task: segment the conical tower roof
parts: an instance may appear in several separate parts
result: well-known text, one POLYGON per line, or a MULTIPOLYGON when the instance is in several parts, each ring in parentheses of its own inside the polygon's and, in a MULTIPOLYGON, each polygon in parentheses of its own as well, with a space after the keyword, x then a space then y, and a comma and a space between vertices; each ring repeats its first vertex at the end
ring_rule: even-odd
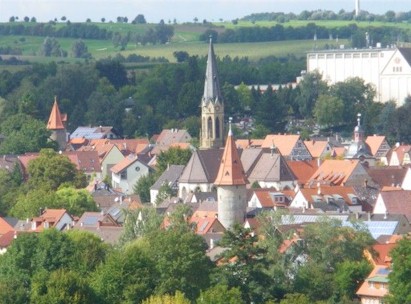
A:
POLYGON ((234 138, 232 134, 231 127, 231 122, 230 127, 223 155, 218 173, 214 184, 218 186, 221 185, 246 185, 248 182, 236 147, 234 138))
POLYGON ((208 54, 205 79, 204 92, 202 99, 203 106, 209 102, 222 103, 222 99, 221 94, 219 81, 218 77, 216 60, 212 40, 211 36, 210 38, 208 54))
POLYGON ((54 103, 51 111, 49 119, 47 125, 47 129, 52 130, 60 130, 65 129, 64 125, 62 121, 61 115, 57 102, 57 98, 55 97, 54 103))

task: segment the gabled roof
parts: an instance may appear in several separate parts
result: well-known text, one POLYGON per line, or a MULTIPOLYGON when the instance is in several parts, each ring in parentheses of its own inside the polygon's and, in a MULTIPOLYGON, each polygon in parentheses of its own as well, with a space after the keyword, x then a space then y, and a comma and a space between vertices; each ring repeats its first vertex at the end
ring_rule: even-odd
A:
POLYGON ((226 142, 219 170, 216 178, 214 184, 218 186, 227 185, 245 185, 248 183, 235 143, 232 133, 230 128, 226 142))
POLYGON ((372 247, 376 255, 374 255, 372 260, 375 265, 381 265, 390 266, 392 260, 390 254, 391 250, 397 246, 397 244, 393 243, 389 243, 387 244, 374 244, 372 247))
POLYGON ((264 139, 236 139, 236 143, 237 147, 244 149, 253 148, 261 148, 262 145, 264 141, 264 139))
POLYGON ((91 172, 101 172, 101 168, 100 161, 97 151, 66 151, 62 154, 67 156, 70 160, 70 161, 76 165, 77 169, 81 171, 90 173, 91 172))
POLYGON ((183 165, 170 165, 150 188, 152 190, 160 190, 161 186, 166 182, 172 185, 178 180, 181 175, 183 171, 185 166, 183 165))
POLYGON ((110 133, 115 133, 115 132, 112 126, 108 126, 90 127, 79 126, 70 136, 70 138, 76 138, 97 139, 103 139, 107 137, 110 133))
POLYGON ((5 234, 10 231, 14 231, 14 227, 9 224, 6 220, 1 217, 0 218, 0 236, 4 234, 5 234))
POLYGON ((371 136, 368 136, 365 141, 368 146, 369 146, 371 154, 374 156, 375 156, 377 152, 385 140, 385 136, 380 136, 375 135, 371 136))
POLYGON ((328 142, 326 141, 306 140, 308 141, 304 141, 304 143, 310 153, 313 158, 318 158, 322 156, 322 155, 325 151, 327 146, 328 146, 328 142))
POLYGON ((80 218, 75 225, 75 227, 91 227, 110 226, 120 226, 110 214, 103 214, 100 212, 84 212, 82 216, 80 218))
POLYGON ((283 156, 287 156, 291 154, 293 149, 296 145, 298 140, 300 139, 300 135, 284 134, 280 134, 276 135, 272 134, 268 134, 270 135, 267 135, 263 142, 262 147, 265 148, 270 148, 274 145, 280 152, 283 156))
POLYGON ((392 149, 392 153, 396 153, 399 163, 399 164, 403 164, 402 163, 404 159, 404 154, 409 152, 411 149, 411 145, 401 145, 397 146, 392 149))
POLYGON ((315 173, 318 168, 318 164, 317 160, 292 161, 288 160, 287 159, 287 164, 290 169, 296 178, 299 184, 306 184, 314 173, 315 173))
POLYGON ((272 208, 276 206, 281 207, 288 206, 288 205, 295 194, 295 192, 293 191, 277 191, 276 189, 272 188, 262 188, 260 189, 252 189, 253 192, 259 201, 263 209, 264 208, 272 208), (275 202, 275 196, 282 196, 286 199, 283 203, 275 202))
POLYGON ((34 217, 31 221, 36 223, 36 227, 35 230, 37 231, 41 231, 45 228, 46 228, 44 224, 47 222, 50 228, 55 227, 65 214, 68 214, 66 210, 64 209, 47 209, 38 217, 34 217))
POLYGON ((187 130, 181 129, 163 129, 161 133, 158 136, 156 140, 156 144, 152 151, 153 154, 158 154, 162 151, 167 150, 172 144, 181 143, 188 143, 192 139, 190 135, 187 130))
POLYGON ((386 283, 388 283, 388 274, 390 273, 390 269, 389 268, 385 266, 378 265, 374 267, 374 268, 365 281, 364 281, 359 289, 356 294, 361 297, 362 296, 367 297, 378 298, 376 299, 385 297, 388 293, 389 292, 388 287, 384 288, 375 288, 377 287, 371 285, 370 283, 374 281, 375 279, 379 281, 379 282, 382 281, 378 278, 384 278, 386 283))
POLYGON ((189 221, 189 223, 194 224, 196 225, 195 230, 196 233, 202 235, 209 233, 216 233, 218 232, 223 233, 225 230, 224 226, 219 222, 218 218, 214 216, 212 217, 202 217, 192 216, 189 221))
POLYGON ((411 221, 411 190, 400 190, 396 191, 383 191, 379 193, 383 201, 385 206, 388 213, 397 214, 404 214, 407 218, 410 223, 411 221))
MULTIPOLYGON (((355 191, 353 187, 337 186, 327 186, 323 185, 319 187, 309 188, 300 188, 299 191, 310 204, 314 203, 316 199, 325 201, 329 198, 334 199, 334 201, 338 201, 341 197, 347 205, 354 205, 352 198, 357 197, 355 191)), ((361 202, 356 202, 355 205, 360 203, 361 202)))
POLYGON ((401 186, 402 184, 408 169, 404 167, 398 166, 391 166, 379 167, 373 166, 375 167, 369 167, 366 169, 371 178, 382 188, 383 187, 401 186))
POLYGON ((179 179, 179 183, 213 183, 215 180, 218 172, 222 157, 223 151, 222 149, 208 149, 204 150, 198 150, 194 151, 181 176, 179 179))
POLYGON ((110 169, 114 174, 118 174, 123 171, 127 169, 129 166, 138 161, 138 162, 147 167, 149 167, 144 163, 135 155, 130 155, 126 157, 121 161, 110 169))
POLYGON ((65 128, 62 120, 60 111, 57 103, 57 99, 55 97, 55 99, 49 118, 47 125, 47 129, 50 130, 64 130, 65 128))
POLYGON ((289 168, 286 161, 281 154, 277 153, 263 153, 249 176, 250 183, 256 181, 273 182, 288 181, 292 181, 297 180, 289 168))
POLYGON ((343 185, 349 178, 355 169, 359 164, 359 160, 325 160, 320 166, 310 179, 310 181, 315 181, 327 183, 331 183, 335 185, 343 185))

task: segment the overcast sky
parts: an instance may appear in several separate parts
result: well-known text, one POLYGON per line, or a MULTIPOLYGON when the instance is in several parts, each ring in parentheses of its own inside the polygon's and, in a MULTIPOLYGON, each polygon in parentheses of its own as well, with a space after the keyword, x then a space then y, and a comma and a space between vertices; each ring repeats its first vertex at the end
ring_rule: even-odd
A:
MULTIPOLYGON (((26 16, 33 17, 42 22, 48 21, 57 18, 59 21, 62 16, 66 16, 68 20, 75 22, 82 22, 89 18, 93 21, 99 21, 104 17, 106 21, 115 20, 117 16, 126 16, 131 21, 137 14, 143 14, 148 22, 157 23, 162 19, 166 21, 175 19, 179 22, 193 21, 196 16, 201 21, 205 19, 209 21, 230 20, 254 13, 265 12, 293 12, 298 13, 304 10, 310 10, 323 9, 337 12, 341 9, 353 12, 355 0, 348 0, 344 1, 338 0, 0 0, 0 22, 8 21, 10 16, 17 16, 21 19, 26 16)), ((378 14, 391 10, 398 12, 411 10, 411 0, 360 0, 361 9, 378 14)))

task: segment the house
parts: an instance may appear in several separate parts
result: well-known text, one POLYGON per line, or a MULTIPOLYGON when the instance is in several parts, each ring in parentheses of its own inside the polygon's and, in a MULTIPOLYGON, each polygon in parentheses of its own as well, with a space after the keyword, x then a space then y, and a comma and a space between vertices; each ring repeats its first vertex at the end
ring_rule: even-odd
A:
POLYGON ((102 172, 99 159, 98 153, 95 151, 64 151, 63 155, 67 156, 72 163, 75 164, 77 169, 85 174, 89 178, 95 177, 98 178, 102 178, 102 172))
POLYGON ((346 186, 329 186, 318 184, 317 187, 307 188, 300 188, 295 195, 295 196, 290 205, 291 208, 312 208, 310 209, 318 208, 324 211, 345 212, 358 212, 362 211, 362 203, 356 194, 354 188, 346 186))
POLYGON ((389 267, 382 265, 377 265, 368 276, 359 289, 356 293, 358 297, 360 297, 362 304, 381 304, 385 303, 384 298, 389 292, 389 281, 388 276, 391 271, 389 267))
POLYGON ((83 146, 79 148, 79 151, 94 151, 98 153, 99 161, 101 168, 102 173, 101 174, 103 178, 111 174, 110 169, 126 157, 123 154, 117 146, 106 139, 102 140, 91 140, 88 144, 83 146))
POLYGON ((273 135, 275 134, 268 134, 265 138, 262 144, 262 148, 270 148, 274 147, 278 149, 282 156, 289 160, 311 160, 312 156, 302 140, 299 135, 283 134, 273 135))
MULTIPOLYGON (((386 166, 382 167, 378 166, 374 166, 365 169, 373 181, 381 187, 379 188, 388 187, 396 187, 400 188, 404 185, 405 177, 409 169, 405 167, 399 166, 386 166)), ((410 184, 409 185, 411 188, 411 180, 409 180, 410 184)))
POLYGON ((411 145, 400 145, 398 142, 389 152, 387 155, 388 161, 388 165, 391 166, 398 166, 405 165, 411 163, 410 154, 411 145))
POLYGON ((287 161, 287 164, 290 169, 295 177, 296 177, 296 183, 301 186, 302 185, 306 184, 317 170, 322 161, 316 160, 294 161, 287 161))
POLYGON ((0 236, 1 236, 11 231, 13 232, 15 231, 14 226, 11 225, 5 218, 1 217, 0 218, 0 236))
POLYGON ((282 208, 286 208, 290 203, 295 193, 293 190, 278 191, 274 188, 265 188, 261 189, 252 189, 253 194, 252 195, 248 202, 248 208, 260 208, 265 209, 282 208))
POLYGON ((60 231, 65 229, 69 229, 75 223, 71 215, 69 215, 65 209, 45 209, 40 216, 31 219, 31 225, 30 230, 34 232, 40 232, 46 229, 50 228, 54 228, 60 231))
POLYGON ((112 173, 112 187, 121 189, 121 191, 127 194, 132 192, 134 186, 140 178, 147 175, 151 170, 149 166, 143 162, 135 155, 129 155, 117 164, 110 169, 112 173))
POLYGON ((369 147, 372 155, 382 163, 386 165, 388 164, 387 155, 390 149, 391 149, 385 137, 386 136, 382 136, 374 135, 372 136, 368 136, 365 141, 366 143, 369 147))
POLYGON ((117 244, 123 231, 123 227, 118 223, 115 220, 110 214, 104 214, 104 212, 85 212, 76 223, 73 228, 74 229, 88 231, 98 236, 102 240, 107 243, 112 244, 117 244))
POLYGON ((70 139, 84 138, 89 140, 94 139, 103 139, 107 138, 110 139, 114 139, 119 138, 118 134, 112 126, 108 126, 90 127, 80 126, 70 135, 70 139))
POLYGON ((371 178, 367 172, 357 159, 353 159, 351 160, 326 160, 321 164, 317 170, 311 177, 308 184, 324 184, 344 186, 351 186, 362 185, 366 181, 370 182, 371 178))
MULTIPOLYGON (((250 184, 256 183, 263 188, 276 188, 277 190, 290 189, 294 189, 296 182, 296 178, 290 169, 284 157, 275 149, 259 149, 261 152, 255 160, 247 175, 250 184)), ((256 149, 247 149, 242 152, 241 159, 247 165, 247 159, 246 157, 248 150, 258 150, 256 149)))
POLYGON ((168 185, 171 189, 177 193, 178 191, 178 180, 180 177, 183 171, 185 166, 183 165, 170 165, 157 180, 150 188, 150 203, 155 204, 157 197, 157 195, 163 185, 168 185))
POLYGON ((381 191, 378 197, 374 208, 373 213, 378 214, 404 214, 407 218, 410 223, 411 221, 411 190, 397 190, 395 191, 381 191))
POLYGON ((379 214, 368 212, 364 212, 362 213, 354 213, 350 215, 350 221, 355 222, 359 222, 363 224, 367 227, 374 239, 378 240, 377 239, 383 235, 389 235, 394 236, 399 235, 403 235, 407 234, 411 232, 411 226, 407 218, 404 214, 379 214))
POLYGON ((151 153, 156 155, 159 154, 163 151, 168 150, 171 145, 178 143, 189 143, 192 139, 190 135, 187 130, 171 129, 164 129, 157 137, 156 135, 155 144, 155 145, 151 153))
POLYGON ((323 158, 328 155, 331 155, 332 147, 328 141, 309 140, 305 140, 304 143, 309 152, 313 158, 317 159, 319 158, 323 158))

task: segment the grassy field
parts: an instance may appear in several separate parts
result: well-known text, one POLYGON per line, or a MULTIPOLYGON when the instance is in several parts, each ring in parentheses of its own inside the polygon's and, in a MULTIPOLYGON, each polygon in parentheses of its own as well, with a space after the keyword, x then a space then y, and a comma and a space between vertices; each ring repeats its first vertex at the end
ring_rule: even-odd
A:
MULTIPOLYGON (((305 53, 312 50, 316 46, 321 49, 328 45, 335 44, 335 42, 327 40, 317 40, 315 44, 313 40, 298 40, 294 41, 265 42, 257 43, 236 43, 214 44, 216 55, 222 58, 226 56, 235 57, 248 57, 250 60, 255 61, 268 56, 275 56, 280 57, 292 54, 298 57, 305 56, 305 53)), ((206 56, 208 49, 206 43, 198 41, 194 42, 177 42, 164 45, 137 45, 129 43, 126 50, 120 51, 112 46, 111 41, 97 40, 85 40, 89 51, 95 59, 100 59, 114 56, 120 54, 126 57, 131 54, 136 54, 148 57, 163 57, 172 62, 176 61, 173 55, 174 51, 185 51, 191 55, 206 56)), ((24 55, 17 58, 33 61, 43 62, 52 60, 69 62, 78 61, 73 58, 47 58, 39 56, 34 56, 39 49, 44 38, 38 37, 26 37, 24 41, 19 41, 17 36, 10 36, 6 37, 0 37, 0 45, 12 44, 23 49, 24 55)), ((70 53, 71 45, 75 39, 57 39, 61 47, 70 53)), ((340 39, 338 44, 343 44, 349 42, 340 39)))
MULTIPOLYGON (((93 58, 98 59, 116 56, 119 53, 126 57, 131 54, 136 54, 149 57, 163 57, 172 62, 176 61, 173 55, 174 51, 186 51, 191 55, 206 56, 207 48, 204 42, 199 41, 199 36, 211 26, 198 23, 174 24, 174 35, 170 43, 166 45, 136 45, 130 42, 125 50, 120 52, 109 40, 84 40, 93 58)), ((315 41, 309 40, 251 43, 232 43, 215 45, 216 54, 220 57, 228 56, 232 57, 247 57, 251 60, 255 60, 272 55, 281 57, 290 54, 299 57, 316 47, 320 49, 332 45, 337 48, 340 44, 348 44, 348 41, 340 39, 338 42, 326 40, 315 41)), ((18 57, 32 61, 45 62, 53 60, 68 62, 79 61, 72 58, 46 58, 37 56, 45 37, 21 36, 0 36, 0 47, 10 46, 22 49, 24 55, 18 57)), ((304 21, 295 20, 281 24, 285 27, 289 26, 298 27, 304 26, 308 23, 312 22, 320 26, 329 27, 339 27, 355 23, 361 27, 392 26, 411 29, 411 24, 407 23, 359 22, 349 21, 304 21)), ((129 32, 142 34, 148 29, 157 25, 151 24, 140 25, 109 22, 94 22, 93 24, 113 32, 124 34, 129 32)), ((213 23, 212 30, 222 31, 226 28, 230 28, 250 26, 260 26, 269 27, 278 24, 273 21, 267 21, 254 23, 241 21, 236 25, 230 22, 213 23)), ((72 45, 75 39, 67 38, 56 38, 62 48, 70 54, 72 45)), ((56 28, 64 26, 64 22, 52 25, 56 28)))

